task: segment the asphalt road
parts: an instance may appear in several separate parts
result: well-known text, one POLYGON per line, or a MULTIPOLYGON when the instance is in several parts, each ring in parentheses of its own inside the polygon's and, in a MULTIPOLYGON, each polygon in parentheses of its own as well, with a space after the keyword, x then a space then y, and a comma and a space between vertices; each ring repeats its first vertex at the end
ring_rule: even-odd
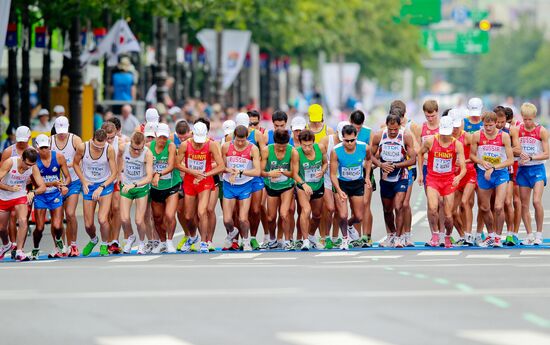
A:
MULTIPOLYGON (((22 263, 6 261, 0 264, 0 297, 3 313, 0 331, 3 344, 182 345, 233 344, 359 345, 438 344, 513 344, 550 345, 550 246, 533 248, 495 249, 378 249, 339 251, 225 253, 98 257, 50 260, 22 263)), ((428 239, 429 232, 425 214, 425 199, 417 187, 411 202, 414 208, 414 239, 420 242, 428 239)), ((374 239, 381 238, 385 234, 379 217, 375 217, 374 239)), ((373 213, 380 216, 381 209, 378 191, 374 196, 373 213)), ((224 234, 220 220, 217 227, 216 244, 221 245, 224 234)), ((45 252, 51 247, 49 235, 43 237, 45 252)), ((81 227, 79 243, 82 247, 87 239, 81 227)), ((549 205, 550 199, 547 192, 544 204, 549 205)), ((544 222, 550 222, 550 209, 544 222)))

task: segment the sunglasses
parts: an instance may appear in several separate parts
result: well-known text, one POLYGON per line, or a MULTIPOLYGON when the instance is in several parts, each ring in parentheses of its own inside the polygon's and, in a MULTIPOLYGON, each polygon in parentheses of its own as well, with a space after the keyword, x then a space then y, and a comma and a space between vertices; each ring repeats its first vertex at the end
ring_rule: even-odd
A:
POLYGON ((254 127, 259 125, 259 122, 249 122, 249 126, 254 126, 254 127))
POLYGON ((351 143, 355 142, 356 139, 355 138, 353 139, 344 139, 343 141, 347 143, 351 143))
POLYGON ((139 152, 143 150, 143 146, 142 148, 138 148, 131 146, 130 146, 133 151, 138 152, 139 152))

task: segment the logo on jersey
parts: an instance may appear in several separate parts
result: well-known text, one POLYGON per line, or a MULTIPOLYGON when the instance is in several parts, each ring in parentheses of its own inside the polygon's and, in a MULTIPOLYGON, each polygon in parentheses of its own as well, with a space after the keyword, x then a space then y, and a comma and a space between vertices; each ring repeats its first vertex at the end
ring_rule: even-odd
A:
POLYGON ((54 172, 56 172, 58 170, 57 167, 53 167, 52 170, 54 172))

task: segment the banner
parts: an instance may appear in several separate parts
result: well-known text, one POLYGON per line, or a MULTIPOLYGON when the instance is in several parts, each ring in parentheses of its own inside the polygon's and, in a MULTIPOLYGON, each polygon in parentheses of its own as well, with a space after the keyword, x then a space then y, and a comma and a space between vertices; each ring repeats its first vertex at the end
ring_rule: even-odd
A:
MULTIPOLYGON (((222 30, 222 63, 221 70, 223 78, 222 89, 227 90, 235 80, 243 66, 250 42, 251 35, 251 31, 229 30, 222 30)), ((216 42, 217 36, 217 32, 212 29, 203 29, 198 33, 197 38, 206 50, 207 60, 212 68, 212 72, 215 76, 217 69, 217 46, 216 42)))
POLYGON ((5 45, 7 29, 9 18, 10 10, 10 6, 11 0, 3 0, 5 1, 0 1, 0 62, 2 61, 2 57, 3 51, 5 45))
POLYGON ((337 110, 341 110, 341 107, 344 106, 348 98, 355 95, 355 88, 361 66, 357 63, 345 63, 341 64, 337 63, 325 63, 322 67, 322 78, 323 92, 326 103, 331 112, 337 110))
POLYGON ((80 56, 81 65, 98 60, 107 54, 108 58, 108 66, 117 66, 119 55, 130 52, 140 52, 140 47, 139 43, 125 20, 119 19, 113 26, 97 47, 97 49, 92 52, 85 52, 80 56))

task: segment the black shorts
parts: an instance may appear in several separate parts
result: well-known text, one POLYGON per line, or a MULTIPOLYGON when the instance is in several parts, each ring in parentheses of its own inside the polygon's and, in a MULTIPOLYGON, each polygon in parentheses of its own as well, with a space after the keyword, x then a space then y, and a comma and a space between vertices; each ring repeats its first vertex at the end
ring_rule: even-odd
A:
POLYGON ((365 187, 365 183, 364 179, 360 179, 352 181, 346 181, 338 179, 341 190, 350 197, 357 196, 363 196, 364 194, 365 187))
POLYGON ((174 194, 178 193, 181 187, 181 183, 179 183, 174 186, 170 188, 166 189, 160 190, 153 188, 150 189, 150 195, 151 201, 159 203, 164 203, 168 197, 169 197, 174 194))
MULTIPOLYGON (((313 200, 321 198, 324 196, 324 184, 317 190, 313 190, 313 194, 311 195, 310 200, 313 200)), ((303 190, 303 187, 299 185, 297 185, 297 188, 303 190)))
POLYGON ((215 186, 219 186, 218 187, 222 185, 221 180, 219 175, 214 175, 213 178, 215 186))
POLYGON ((288 187, 280 190, 276 190, 269 188, 266 184, 265 188, 268 196, 271 197, 279 197, 285 192, 294 188, 294 186, 288 187))

